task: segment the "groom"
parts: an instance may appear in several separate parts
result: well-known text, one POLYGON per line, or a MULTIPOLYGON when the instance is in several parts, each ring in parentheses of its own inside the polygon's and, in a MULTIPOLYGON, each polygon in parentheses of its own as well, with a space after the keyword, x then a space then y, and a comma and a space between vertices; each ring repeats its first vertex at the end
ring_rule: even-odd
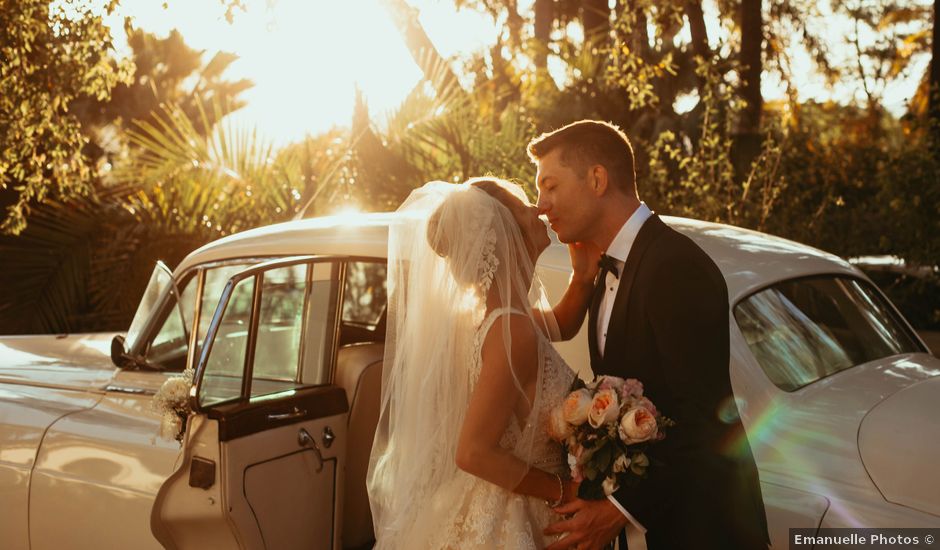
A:
POLYGON ((584 120, 535 138, 528 145, 529 155, 537 165, 538 207, 563 243, 586 242, 605 252, 589 312, 589 345, 593 373, 639 379, 659 410, 677 422, 664 440, 649 447, 647 452, 652 462, 647 478, 634 488, 622 488, 606 500, 576 500, 555 510, 570 517, 547 528, 546 534, 568 533, 548 550, 601 548, 619 537, 621 550, 626 546, 625 527, 630 523, 634 532, 645 532, 648 549, 766 549, 768 534, 756 467, 734 402, 729 375, 729 304, 725 280, 713 261, 691 240, 670 228, 638 198, 632 146, 620 128, 604 122, 584 120))

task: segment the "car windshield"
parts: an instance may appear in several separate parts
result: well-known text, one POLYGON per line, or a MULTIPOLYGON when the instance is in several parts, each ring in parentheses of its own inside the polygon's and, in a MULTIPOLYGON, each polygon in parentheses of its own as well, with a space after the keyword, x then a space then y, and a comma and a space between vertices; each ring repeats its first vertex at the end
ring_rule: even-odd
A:
POLYGON ((171 286, 172 282, 172 275, 166 266, 159 261, 153 271, 140 303, 126 335, 125 344, 125 349, 132 350, 153 313, 160 303, 161 299, 171 286))
POLYGON ((859 364, 894 355, 923 351, 884 298, 868 283, 847 277, 823 276, 785 281, 759 292, 740 302, 734 307, 734 316, 750 349, 767 376, 780 388, 786 391, 793 391, 822 378, 859 364))

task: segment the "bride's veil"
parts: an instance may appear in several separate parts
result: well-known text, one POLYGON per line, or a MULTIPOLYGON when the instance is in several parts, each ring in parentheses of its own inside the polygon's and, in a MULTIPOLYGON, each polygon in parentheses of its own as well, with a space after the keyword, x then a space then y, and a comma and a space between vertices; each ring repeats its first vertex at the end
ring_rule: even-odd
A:
MULTIPOLYGON (((383 548, 403 548, 425 544, 456 504, 451 500, 461 492, 456 486, 471 478, 457 468, 455 460, 458 440, 474 385, 479 375, 478 351, 481 335, 478 329, 489 313, 512 310, 528 317, 534 329, 549 334, 557 330, 532 264, 524 235, 509 208, 482 189, 472 185, 431 182, 411 193, 389 230, 388 270, 389 304, 380 416, 374 442, 367 481, 377 541, 383 548)), ((544 349, 540 346, 523 369, 518 358, 514 361, 509 323, 501 323, 509 373, 505 373, 510 397, 504 405, 515 411, 527 411, 532 407, 533 389, 539 386, 544 349)), ((518 459, 513 467, 487 473, 486 478, 511 491, 522 479, 531 463, 536 421, 521 413, 511 418, 520 423, 503 443, 518 459)), ((503 188, 528 205, 526 197, 518 187, 498 181, 503 188)))

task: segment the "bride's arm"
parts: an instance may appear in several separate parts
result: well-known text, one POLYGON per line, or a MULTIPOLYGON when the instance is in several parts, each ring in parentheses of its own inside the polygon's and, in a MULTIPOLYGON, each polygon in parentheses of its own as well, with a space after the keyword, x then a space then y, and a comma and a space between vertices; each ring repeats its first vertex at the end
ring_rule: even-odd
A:
MULTIPOLYGON (((511 315, 498 318, 484 341, 482 356, 482 371, 472 394, 457 446, 456 463, 460 469, 511 491, 553 502, 560 499, 558 476, 528 465, 498 444, 510 422, 516 422, 514 414, 519 404, 527 399, 522 391, 537 380, 539 365, 538 340, 530 320, 522 315, 511 315), (511 336, 511 343, 504 341, 505 323, 509 323, 508 332, 511 336)), ((576 492, 571 481, 564 481, 564 502, 571 500, 576 492)))
MULTIPOLYGON (((574 243, 568 245, 573 271, 567 288, 562 298, 551 310, 558 327, 558 334, 548 334, 552 341, 569 340, 575 336, 580 329, 591 302, 595 280, 598 270, 598 261, 600 257, 600 251, 595 245, 587 243, 574 243)), ((542 311, 537 309, 533 311, 537 320, 542 320, 542 311)))

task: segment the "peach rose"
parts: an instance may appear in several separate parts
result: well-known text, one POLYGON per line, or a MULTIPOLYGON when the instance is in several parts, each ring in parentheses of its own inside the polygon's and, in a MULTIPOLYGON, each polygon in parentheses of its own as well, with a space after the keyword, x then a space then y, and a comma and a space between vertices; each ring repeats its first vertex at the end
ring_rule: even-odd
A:
POLYGON ((548 434, 553 440, 561 442, 566 440, 573 432, 573 427, 565 420, 563 407, 556 407, 551 412, 548 424, 548 434))
POLYGON ((619 402, 617 392, 612 389, 605 389, 597 392, 594 396, 588 417, 589 422, 593 428, 597 428, 609 422, 616 422, 619 412, 619 402))
POLYGON ((635 444, 650 440, 656 436, 658 428, 656 420, 652 412, 645 407, 635 407, 626 412, 620 422, 619 431, 620 438, 627 444, 635 444))
POLYGON ((574 426, 581 426, 588 418, 592 403, 591 393, 585 389, 580 389, 570 393, 562 404, 563 416, 568 423, 574 426))

